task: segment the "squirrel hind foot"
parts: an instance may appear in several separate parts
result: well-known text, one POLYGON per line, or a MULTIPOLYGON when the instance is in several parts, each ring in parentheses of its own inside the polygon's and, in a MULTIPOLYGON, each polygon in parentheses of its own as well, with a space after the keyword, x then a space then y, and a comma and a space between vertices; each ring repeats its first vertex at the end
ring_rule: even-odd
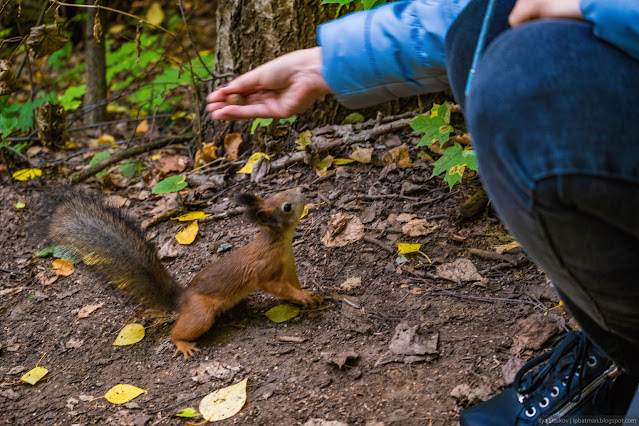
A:
POLYGON ((184 356, 185 361, 189 356, 193 356, 195 352, 200 350, 193 344, 189 342, 183 341, 174 341, 176 348, 175 352, 173 356, 174 358, 179 356, 181 352, 184 356))

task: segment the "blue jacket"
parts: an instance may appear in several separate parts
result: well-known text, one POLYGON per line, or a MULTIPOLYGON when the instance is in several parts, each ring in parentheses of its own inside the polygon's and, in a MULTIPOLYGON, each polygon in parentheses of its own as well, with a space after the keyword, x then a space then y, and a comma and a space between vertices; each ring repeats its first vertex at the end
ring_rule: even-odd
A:
MULTIPOLYGON (((445 37, 449 27, 470 0, 409 0, 389 3, 373 9, 350 14, 318 26, 318 41, 322 47, 323 75, 338 100, 348 108, 358 108, 372 105, 400 97, 443 90, 448 86, 446 70, 445 37)), ((594 34, 639 59, 639 0, 581 0, 581 9, 585 19, 593 23, 594 34)))

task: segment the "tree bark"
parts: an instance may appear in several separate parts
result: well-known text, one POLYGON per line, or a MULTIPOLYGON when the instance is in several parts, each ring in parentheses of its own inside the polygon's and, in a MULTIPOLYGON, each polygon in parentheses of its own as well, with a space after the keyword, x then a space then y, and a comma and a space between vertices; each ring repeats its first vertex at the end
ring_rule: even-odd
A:
MULTIPOLYGON (((85 34, 86 85, 86 92, 84 98, 84 105, 89 108, 85 120, 86 124, 93 124, 103 122, 107 120, 106 104, 98 105, 106 99, 106 58, 104 36, 103 31, 100 31, 100 38, 95 38, 94 30, 95 20, 98 8, 89 8, 88 10, 85 34)), ((94 0, 87 0, 87 4, 94 5, 94 0)), ((98 17, 103 19, 103 15, 98 17)))

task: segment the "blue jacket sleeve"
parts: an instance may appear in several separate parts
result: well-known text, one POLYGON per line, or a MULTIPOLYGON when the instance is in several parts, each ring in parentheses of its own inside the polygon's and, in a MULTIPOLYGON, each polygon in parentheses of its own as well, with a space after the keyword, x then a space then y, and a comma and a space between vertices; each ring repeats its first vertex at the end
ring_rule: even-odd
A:
POLYGON ((318 27, 318 40, 322 48, 323 76, 340 103, 350 108, 358 108, 372 105, 400 97, 443 90, 448 86, 445 64, 445 36, 451 24, 470 0, 409 0, 389 3, 373 9, 350 14, 336 20, 328 22, 318 27))
POLYGON ((639 60, 639 1, 635 0, 581 0, 580 5, 583 14, 586 19, 594 24, 594 34, 601 39, 605 40, 623 50, 635 58, 639 60))

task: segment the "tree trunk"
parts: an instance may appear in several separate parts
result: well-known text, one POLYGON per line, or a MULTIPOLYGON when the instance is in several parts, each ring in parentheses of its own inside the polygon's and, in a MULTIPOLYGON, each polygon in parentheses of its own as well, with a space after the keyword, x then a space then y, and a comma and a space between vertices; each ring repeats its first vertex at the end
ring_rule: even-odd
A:
MULTIPOLYGON (((320 0, 219 0, 216 17, 217 33, 216 51, 217 55, 215 67, 218 74, 230 72, 239 75, 271 59, 294 50, 317 46, 316 31, 317 25, 334 18, 337 8, 336 4, 320 5, 320 0)), ((299 117, 299 122, 312 126, 330 123, 339 123, 344 117, 352 112, 338 104, 330 95, 324 101, 316 103, 310 110, 299 117)), ((417 97, 392 102, 358 111, 369 117, 374 117, 377 111, 390 115, 409 110, 418 108, 417 97)), ((433 101, 442 101, 451 95, 436 94, 431 96, 422 96, 425 108, 429 109, 433 101)))
MULTIPOLYGON (((99 39, 95 38, 94 33, 95 20, 98 8, 89 8, 88 10, 85 34, 86 85, 86 92, 84 98, 84 106, 90 108, 85 117, 86 124, 93 124, 103 122, 107 120, 106 104, 97 105, 106 100, 106 60, 104 36, 103 31, 100 31, 99 39)), ((94 5, 94 0, 87 0, 87 4, 94 5)), ((103 13, 98 17, 103 20, 103 13)))

